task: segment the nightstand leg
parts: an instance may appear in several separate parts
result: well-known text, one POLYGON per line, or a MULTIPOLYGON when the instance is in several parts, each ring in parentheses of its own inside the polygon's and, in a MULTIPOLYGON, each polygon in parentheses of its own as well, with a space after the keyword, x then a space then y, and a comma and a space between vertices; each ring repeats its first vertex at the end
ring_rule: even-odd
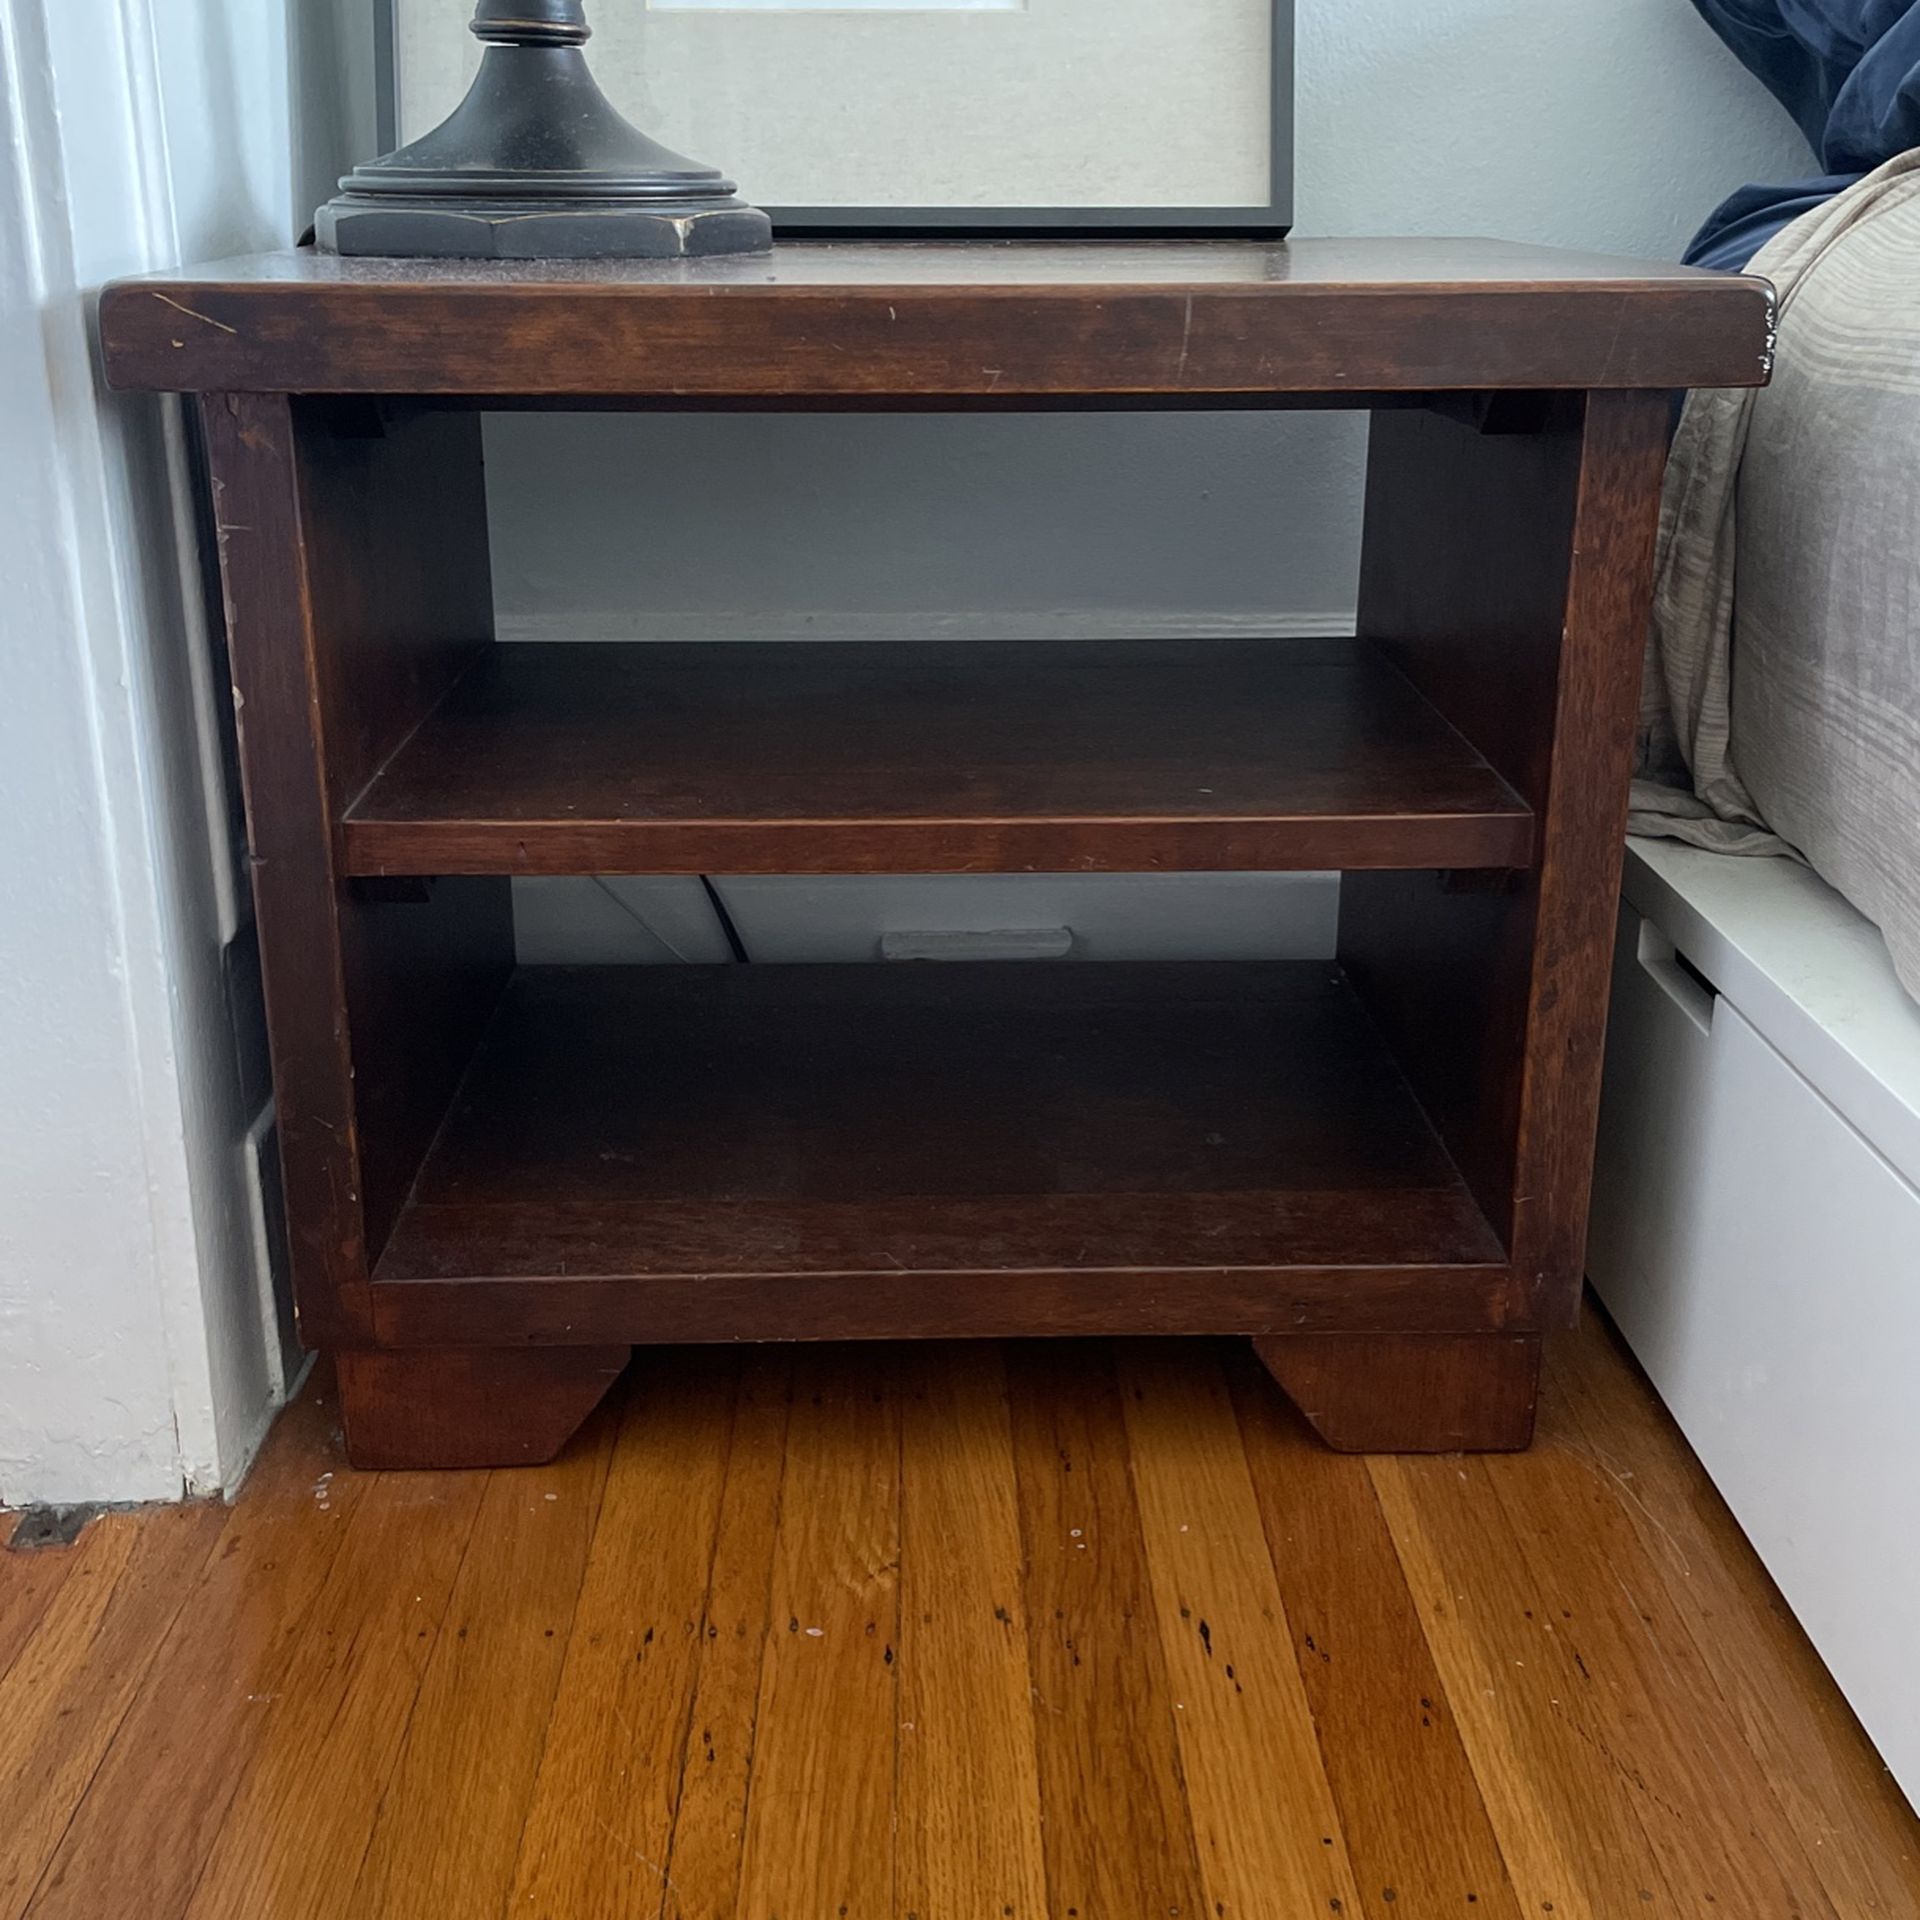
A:
POLYGON ((335 1355, 349 1459, 356 1468, 418 1470, 537 1465, 555 1458, 620 1376, 631 1356, 630 1346, 347 1351, 335 1355))
POLYGON ((1533 1435, 1541 1352, 1538 1335, 1404 1333, 1351 1335, 1294 1335, 1255 1339, 1257 1355, 1329 1448, 1346 1453, 1428 1453, 1524 1451, 1533 1435))

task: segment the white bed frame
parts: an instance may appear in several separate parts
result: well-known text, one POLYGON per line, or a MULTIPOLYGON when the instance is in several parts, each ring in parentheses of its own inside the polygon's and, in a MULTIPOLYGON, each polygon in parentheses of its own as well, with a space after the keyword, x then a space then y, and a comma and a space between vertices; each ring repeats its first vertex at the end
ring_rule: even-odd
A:
POLYGON ((1651 840, 1629 843, 1589 1261, 1592 1281, 1910 1799, 1920 1803, 1920 1007, 1901 990, 1878 931, 1808 870, 1780 860, 1730 858, 1651 840))

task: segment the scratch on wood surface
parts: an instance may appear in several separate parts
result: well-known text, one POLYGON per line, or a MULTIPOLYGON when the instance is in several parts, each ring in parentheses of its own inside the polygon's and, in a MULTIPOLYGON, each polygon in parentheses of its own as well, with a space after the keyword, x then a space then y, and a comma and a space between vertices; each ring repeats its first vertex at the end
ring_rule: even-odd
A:
POLYGON ((631 1854, 659 1878, 665 1887, 678 1897, 679 1889, 664 1868, 650 1859, 622 1836, 605 1820, 596 1818, 596 1823, 615 1843, 626 1848, 631 1854))
POLYGON ((1683 1577, 1692 1578, 1692 1568, 1686 1553, 1679 1540, 1631 1485, 1631 1475, 1613 1465, 1592 1441, 1584 1443, 1563 1439, 1560 1443, 1568 1453, 1585 1460, 1609 1479, 1619 1494, 1639 1512, 1659 1537, 1678 1565, 1683 1577))
POLYGON ((238 329, 190 307, 155 289, 153 297, 170 307, 185 315, 230 335, 238 337, 238 329))
POLYGON ((1613 303, 1611 328, 1602 357, 1602 370, 1594 385, 1602 388, 1614 385, 1617 352, 1630 317, 1629 304, 1623 297, 1613 303))

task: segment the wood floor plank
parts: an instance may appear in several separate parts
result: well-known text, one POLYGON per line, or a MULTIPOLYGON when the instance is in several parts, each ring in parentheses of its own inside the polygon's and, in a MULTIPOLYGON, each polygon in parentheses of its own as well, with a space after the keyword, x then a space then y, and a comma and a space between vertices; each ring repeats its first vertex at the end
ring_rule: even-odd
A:
POLYGON ((1360 1911, 1359 1898, 1262 1526, 1260 1511, 1227 1387, 1205 1349, 1128 1341, 1117 1348, 1117 1368, 1146 1560, 1171 1687, 1188 1807, 1205 1894, 1217 1920, 1291 1920, 1298 1915, 1360 1911))
POLYGON ((793 1363, 791 1350, 772 1346, 748 1352, 740 1373, 696 1674, 661 1912, 665 1920, 733 1920, 738 1903, 764 1644, 770 1629, 771 1585, 785 1464, 793 1363))
POLYGON ((371 1477, 273 1702, 257 1759, 230 1807, 187 1913, 196 1920, 354 1920, 353 1891, 471 1535, 488 1479, 486 1473, 388 1473, 371 1477))
POLYGON ((221 1506, 201 1505, 147 1513, 109 1514, 90 1525, 56 1594, 0 1683, 0 1917, 20 1920, 178 1614, 215 1548, 228 1517, 221 1506))
POLYGON ((18 1654, 37 1627, 78 1556, 78 1543, 62 1548, 12 1550, 10 1544, 19 1516, 0 1512, 0 1678, 4 1678, 18 1654))
POLYGON ((1323 1452, 1235 1344, 766 1348, 651 1355, 600 1442, 610 1453, 590 1541, 595 1451, 517 1475, 354 1475, 338 1464, 335 1413, 318 1393, 291 1413, 235 1507, 109 1516, 66 1553, 0 1684, 0 1920, 441 1920, 1310 1920, 1337 1901, 1350 1920, 1920 1920, 1920 1831, 1677 1432, 1607 1338, 1591 1329, 1550 1353, 1540 1448, 1511 1460, 1354 1461, 1323 1452), (1345 1851, 1358 1891, 1321 1888, 1345 1851))
POLYGON ((384 1796, 350 1908, 355 1920, 415 1920, 429 1914, 492 1915, 502 1911, 509 1892, 600 1511, 618 1421, 603 1407, 554 1465, 491 1474, 413 1712, 396 1774, 384 1796))
POLYGON ((1479 1920, 1520 1920, 1517 1898, 1363 1459, 1331 1454, 1296 1415, 1246 1347, 1237 1347, 1229 1360, 1230 1382, 1274 1569, 1348 1849, 1369 1920, 1455 1920, 1470 1908, 1479 1920))
POLYGON ((1482 1462, 1444 1457, 1434 1461, 1370 1460, 1369 1471, 1521 1905, 1528 1916, 1551 1909, 1559 1920, 1675 1920, 1682 1911, 1636 1814, 1630 1764, 1576 1714, 1578 1670, 1555 1633, 1556 1617, 1531 1574, 1482 1462))
MULTIPOLYGON (((1513 1707, 1499 1707, 1507 1733, 1475 1739, 1463 1687, 1449 1684, 1517 1883, 1526 1884, 1484 1763, 1497 1747, 1508 1772, 1524 1726, 1536 1746, 1546 1733, 1547 1764, 1567 1776, 1570 1757, 1590 1796, 1630 1816, 1642 1839, 1584 1850, 1586 1868, 1574 1884, 1598 1912, 1698 1915, 1713 1908, 1799 1920, 1831 1920, 1833 1909, 1771 1794, 1764 1771, 1740 1739, 1638 1536, 1620 1513, 1616 1486, 1550 1421, 1531 1454, 1500 1459, 1375 1462, 1375 1477, 1399 1538, 1409 1502, 1419 1508, 1416 1520, 1455 1599, 1449 1636, 1476 1638, 1487 1685, 1513 1707)), ((1429 1633, 1438 1641, 1441 1622, 1429 1611, 1429 1633)))
POLYGON ((1106 1344, 1075 1344, 1010 1348, 1008 1369, 1025 1563, 1025 1592, 1049 1892, 1054 1920, 1201 1913, 1201 1880, 1188 1818, 1168 1680, 1130 1473, 1125 1421, 1106 1344))
POLYGON ((1792 1920, 1832 1920, 1833 1913, 1804 1844, 1785 1821, 1764 1768, 1740 1737, 1655 1567, 1617 1500, 1617 1487, 1555 1422, 1516 1472, 1513 1460, 1489 1462, 1491 1480, 1515 1527, 1532 1574, 1557 1610, 1556 1638, 1574 1650, 1580 1691, 1605 1703, 1595 1720, 1613 1751, 1631 1751, 1637 1810, 1682 1909, 1693 1914, 1715 1905, 1792 1920), (1589 1676, 1605 1673, 1613 1683, 1606 1694, 1589 1676))
POLYGON ((1583 1448, 1611 1486, 1623 1517, 1633 1526, 1747 1744, 1768 1774, 1771 1788, 1842 1920, 1915 1920, 1920 1914, 1920 1825, 1706 1473, 1598 1311, 1590 1307, 1581 1330, 1551 1348, 1543 1395, 1548 1421, 1565 1446, 1583 1448))
POLYGON ((644 1356, 625 1386, 619 1437, 539 1772, 508 1911, 527 1920, 622 1920, 660 1910, 684 1764, 734 1421, 739 1357, 719 1350, 644 1356))
POLYGON ((229 1805, 258 1757, 299 1638, 369 1481, 347 1470, 325 1381, 313 1381, 285 1414, 226 1524, 220 1547, 186 1601, 89 1790, 30 1909, 31 1920, 95 1920, 106 1914, 139 1914, 143 1920, 178 1920, 190 1901, 229 1805))
POLYGON ((893 1920, 897 1696, 900 1409, 888 1354, 821 1348, 797 1356, 751 1779, 738 1910, 740 1920, 893 1920))
POLYGON ((977 1346, 917 1348, 902 1359, 899 1854, 897 1913, 918 1920, 977 1915, 990 1920, 1047 1920, 1047 1892, 1021 1564, 1019 1508, 1004 1368, 997 1348, 977 1346))

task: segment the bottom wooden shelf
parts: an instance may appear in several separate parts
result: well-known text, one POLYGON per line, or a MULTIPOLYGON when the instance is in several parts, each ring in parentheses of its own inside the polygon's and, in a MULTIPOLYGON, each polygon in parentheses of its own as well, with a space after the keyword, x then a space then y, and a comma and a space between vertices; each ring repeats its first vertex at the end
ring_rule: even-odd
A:
POLYGON ((1263 1334, 1330 1328, 1492 1329, 1518 1311, 1504 1253, 1337 965, 1237 964, 522 969, 513 979, 378 1263, 373 1299, 380 1338, 394 1345, 1194 1332, 1263 1334))

